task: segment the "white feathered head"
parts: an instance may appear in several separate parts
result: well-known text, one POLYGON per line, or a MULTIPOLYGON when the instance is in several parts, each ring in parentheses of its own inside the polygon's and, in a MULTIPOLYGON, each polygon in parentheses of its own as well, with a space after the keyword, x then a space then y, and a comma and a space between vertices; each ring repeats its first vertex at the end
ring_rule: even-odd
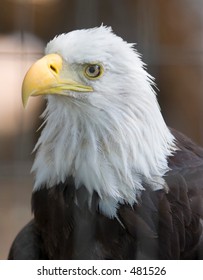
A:
POLYGON ((97 28, 73 31, 66 34, 59 35, 49 42, 46 48, 46 56, 35 63, 28 72, 23 83, 23 102, 25 106, 29 96, 44 95, 47 100, 47 106, 43 116, 45 120, 45 126, 36 146, 37 153, 33 168, 36 175, 35 190, 45 185, 51 187, 66 180, 69 175, 74 177, 76 188, 84 185, 89 192, 91 198, 94 191, 98 193, 100 200, 99 207, 101 212, 110 217, 115 217, 119 203, 135 203, 143 187, 143 182, 148 182, 154 190, 162 188, 164 184, 163 175, 168 171, 167 158, 175 149, 174 140, 162 117, 152 85, 152 78, 145 70, 139 55, 132 44, 127 43, 121 38, 112 33, 112 29, 102 26, 97 28))

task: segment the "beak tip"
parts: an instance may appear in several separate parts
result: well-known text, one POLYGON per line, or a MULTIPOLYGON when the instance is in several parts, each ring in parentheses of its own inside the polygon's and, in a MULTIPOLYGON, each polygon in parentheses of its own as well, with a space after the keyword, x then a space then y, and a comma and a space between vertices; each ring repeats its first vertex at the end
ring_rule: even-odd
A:
POLYGON ((26 109, 27 101, 26 104, 24 101, 23 104, 23 108, 26 109))
POLYGON ((24 95, 22 95, 22 102, 24 109, 26 108, 28 101, 28 97, 27 97, 24 95))

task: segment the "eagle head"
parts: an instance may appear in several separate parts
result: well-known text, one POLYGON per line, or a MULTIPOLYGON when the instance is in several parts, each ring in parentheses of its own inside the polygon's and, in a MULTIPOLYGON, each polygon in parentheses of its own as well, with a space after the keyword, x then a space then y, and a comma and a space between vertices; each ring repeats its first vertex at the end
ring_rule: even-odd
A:
POLYGON ((44 127, 35 148, 37 151, 32 170, 35 174, 35 182, 34 191, 44 186, 50 188, 59 183, 64 183, 70 175, 74 178, 76 188, 83 186, 88 190, 90 202, 94 191, 98 194, 100 212, 109 217, 115 217, 119 204, 128 203, 132 205, 136 202, 147 181, 154 190, 164 188, 164 175, 168 170, 167 158, 175 151, 174 139, 162 117, 153 87, 153 78, 145 71, 143 63, 133 44, 129 44, 112 32, 111 28, 101 27, 84 30, 78 30, 57 36, 47 44, 44 57, 39 60, 30 68, 25 77, 22 88, 22 99, 25 107, 29 97, 43 95, 47 101, 47 105, 43 114, 44 122, 44 127))

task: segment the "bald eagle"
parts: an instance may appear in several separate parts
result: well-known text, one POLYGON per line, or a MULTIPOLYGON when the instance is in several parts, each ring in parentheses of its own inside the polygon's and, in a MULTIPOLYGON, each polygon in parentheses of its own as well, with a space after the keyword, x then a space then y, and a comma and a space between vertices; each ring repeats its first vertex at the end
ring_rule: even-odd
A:
POLYGON ((35 148, 36 154, 32 170, 35 175, 35 181, 32 197, 32 208, 35 217, 20 232, 15 239, 10 250, 8 259, 199 259, 203 258, 202 220, 203 216, 203 150, 182 134, 167 127, 161 113, 154 90, 153 78, 147 73, 138 53, 133 44, 129 44, 112 32, 111 28, 101 27, 84 30, 78 30, 55 37, 46 47, 46 55, 35 63, 26 74, 22 88, 22 99, 25 107, 30 96, 43 95, 48 103, 43 114, 44 126, 35 148))

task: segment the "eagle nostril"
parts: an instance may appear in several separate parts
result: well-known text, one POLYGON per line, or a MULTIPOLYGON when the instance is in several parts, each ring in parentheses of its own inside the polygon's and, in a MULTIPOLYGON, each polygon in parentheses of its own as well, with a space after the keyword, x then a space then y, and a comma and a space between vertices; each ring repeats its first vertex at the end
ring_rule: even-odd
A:
POLYGON ((51 70, 52 71, 56 74, 58 74, 58 71, 56 67, 51 64, 49 66, 51 70))

